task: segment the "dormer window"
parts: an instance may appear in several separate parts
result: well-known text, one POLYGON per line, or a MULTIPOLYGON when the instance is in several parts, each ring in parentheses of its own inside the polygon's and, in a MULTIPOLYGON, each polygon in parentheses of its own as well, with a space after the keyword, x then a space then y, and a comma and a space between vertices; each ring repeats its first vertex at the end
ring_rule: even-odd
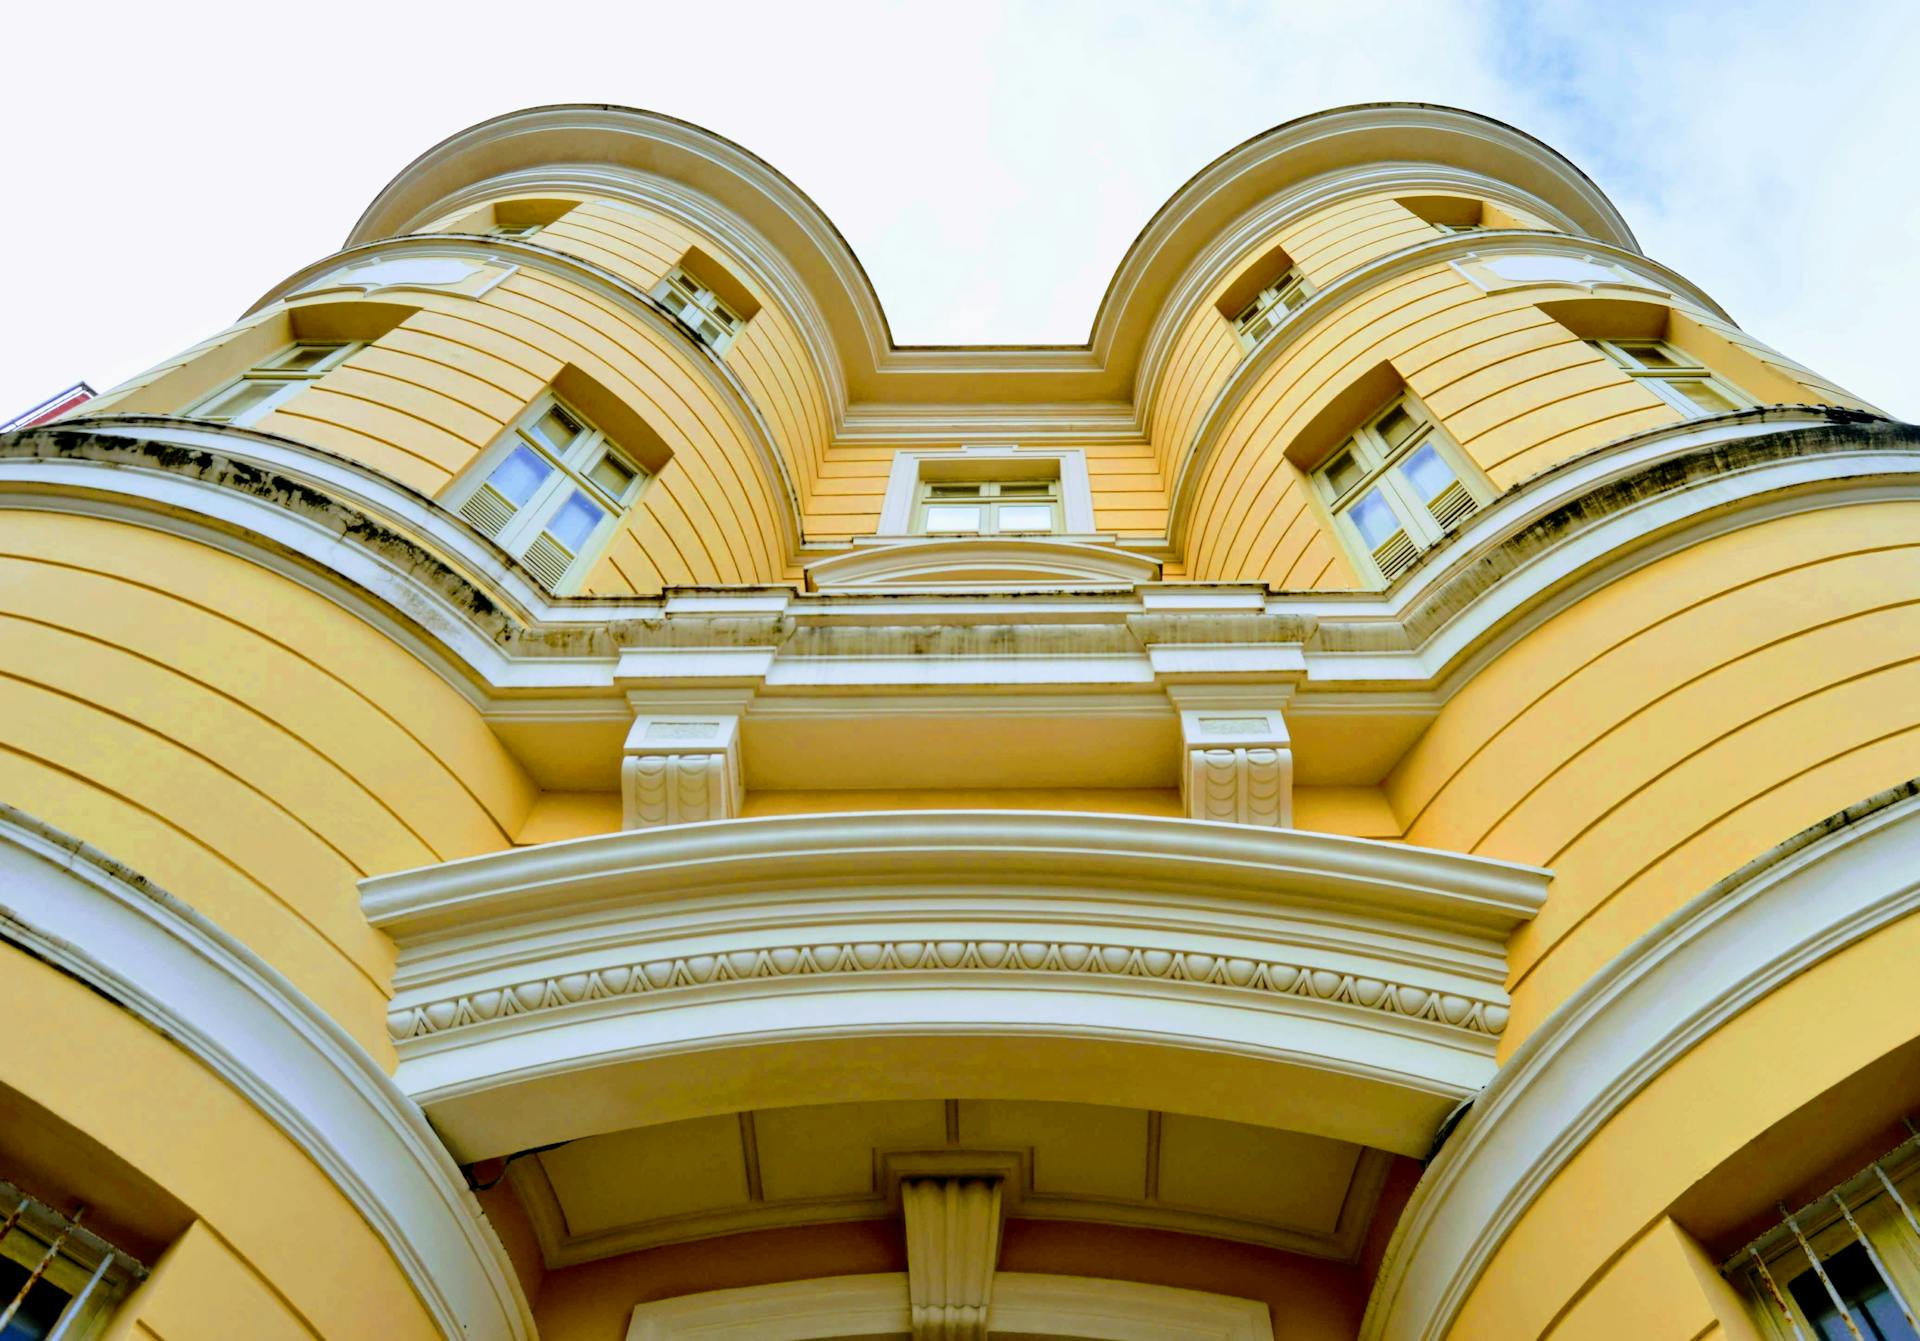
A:
POLYGON ((1261 290, 1234 318, 1235 329, 1244 347, 1251 350, 1286 318, 1287 314, 1305 302, 1308 294, 1303 278, 1295 268, 1289 268, 1261 290))
POLYGON ((237 426, 252 425, 327 372, 346 360, 360 345, 355 342, 299 342, 279 350, 184 411, 187 416, 237 426))
POLYGON ((1014 480, 927 480, 921 484, 914 531, 928 535, 1014 535, 1050 534, 1060 532, 1060 491, 1058 479, 1022 479, 1014 480))
POLYGON ((1488 501, 1490 492, 1422 409, 1403 395, 1374 415, 1339 446, 1311 476, 1348 545, 1387 584, 1412 565, 1420 555, 1488 501))
POLYGON ((1588 341, 1636 380, 1688 417, 1720 414, 1747 407, 1754 403, 1737 390, 1716 378, 1706 367, 1663 340, 1651 339, 1627 340, 1597 339, 1588 341))
POLYGON ((717 353, 724 353, 746 320, 712 288, 704 284, 684 268, 676 265, 654 288, 652 296, 664 305, 705 344, 717 353))
POLYGON ((558 591, 581 579, 643 487, 648 474, 582 414, 550 392, 539 399, 482 462, 468 491, 452 503, 459 514, 523 563, 549 590, 558 591))

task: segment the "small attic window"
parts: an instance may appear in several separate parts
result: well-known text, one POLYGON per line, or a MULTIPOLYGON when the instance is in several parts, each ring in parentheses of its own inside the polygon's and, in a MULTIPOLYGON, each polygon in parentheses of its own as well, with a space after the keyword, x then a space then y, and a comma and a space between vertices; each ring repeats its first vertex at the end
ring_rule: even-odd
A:
POLYGON ((760 303, 732 274, 699 248, 691 248, 655 286, 650 296, 670 310, 693 335, 719 355, 724 355, 735 337, 760 310, 760 303))
POLYGON ((1313 291, 1290 258, 1282 249, 1275 247, 1248 266, 1217 300, 1216 308, 1232 325, 1244 348, 1250 351, 1283 322, 1287 315, 1305 302, 1313 291))
POLYGON ((1462 196, 1431 195, 1399 198, 1396 202, 1443 234, 1464 233, 1492 229, 1539 229, 1542 224, 1480 199, 1462 196))

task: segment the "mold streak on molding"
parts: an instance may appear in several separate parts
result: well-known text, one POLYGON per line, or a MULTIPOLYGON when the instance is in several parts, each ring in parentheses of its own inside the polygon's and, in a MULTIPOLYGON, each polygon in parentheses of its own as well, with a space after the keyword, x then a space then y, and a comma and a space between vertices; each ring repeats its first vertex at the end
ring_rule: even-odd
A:
POLYGON ((930 811, 912 815, 807 815, 628 831, 366 880, 362 905, 401 948, 392 1026, 402 1058, 399 1076, 457 1148, 474 1157, 586 1134, 577 1125, 606 1126, 610 1103, 635 1122, 846 1097, 865 1086, 889 1098, 915 1071, 872 1060, 818 1094, 811 1066, 755 1065, 756 1054, 826 1047, 878 1058, 952 1039, 1026 1097, 1052 1098, 1142 1052, 1241 1058, 1259 1074, 1296 1077, 1284 1102, 1251 1088, 1235 1097, 1195 1100, 1168 1071, 1134 1069, 1142 1106, 1276 1123, 1407 1152, 1419 1151, 1446 1108, 1485 1081, 1504 1014, 1504 939, 1540 905, 1545 871, 1366 840, 1195 821, 1038 812, 930 811), (1059 1068, 1005 1067, 995 1057, 1044 1038, 1068 1050, 1059 1068), (669 1076, 692 1059, 703 1079, 689 1089, 669 1076))

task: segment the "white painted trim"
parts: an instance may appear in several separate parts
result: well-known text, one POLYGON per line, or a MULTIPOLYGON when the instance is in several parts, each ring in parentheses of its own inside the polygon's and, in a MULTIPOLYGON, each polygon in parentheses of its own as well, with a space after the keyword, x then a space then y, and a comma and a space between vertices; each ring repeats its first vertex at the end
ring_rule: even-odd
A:
POLYGON ((1608 963, 1556 1010, 1509 1059, 1428 1170, 1398 1227, 1361 1333, 1365 1341, 1436 1341, 1445 1336, 1494 1253, 1548 1184, 1605 1123, 1681 1056, 1757 1002, 1827 958, 1920 910, 1920 796, 1907 788, 1875 798, 1802 834, 1699 895, 1608 963))
MULTIPOLYGON (((649 659, 674 661, 673 673, 763 679, 769 689, 853 692, 924 683, 1000 685, 1010 709, 1026 694, 1056 695, 1066 683, 1151 686, 1160 674, 1147 648, 1113 643, 1113 634, 1176 590, 1142 583, 1132 593, 945 597, 798 593, 782 587, 689 590, 654 599, 550 598, 451 514, 358 464, 271 435, 166 419, 127 417, 65 422, 0 444, 31 450, 38 437, 80 442, 57 456, 0 455, 0 505, 103 516, 177 534, 257 563, 354 612, 411 650, 483 711, 518 712, 505 695, 588 691, 616 699, 649 659), (951 627, 1049 624, 1102 655, 1066 659, 947 654, 938 658, 782 657, 782 645, 798 627, 883 628, 904 623, 951 627), (203 477, 216 457, 271 471, 325 495, 310 510, 203 477), (768 640, 702 667, 697 620, 746 616, 768 620, 768 640), (393 548, 348 541, 356 510, 426 540, 446 562, 439 568, 395 562, 393 548), (201 465, 158 469, 142 453, 141 442, 186 448, 201 465), (638 637, 670 613, 661 637, 638 637), (473 609, 497 603, 486 624, 473 609)), ((1913 496, 1920 463, 1908 429, 1808 408, 1773 408, 1660 427, 1559 465, 1495 500, 1388 592, 1269 594, 1264 612, 1298 621, 1292 657, 1305 672, 1293 710, 1311 714, 1318 698, 1379 691, 1424 696, 1430 714, 1513 639, 1627 572, 1711 537, 1791 512, 1913 496), (1490 583, 1485 569, 1511 540, 1554 510, 1697 453, 1746 443, 1760 450, 1737 470, 1695 469, 1561 534, 1490 583), (1415 629, 1415 645, 1384 651, 1342 651, 1339 634, 1396 625, 1415 629), (1765 438, 1800 429, 1829 429, 1845 446, 1793 455, 1766 455, 1765 438), (1457 581, 1471 594, 1454 609, 1447 588, 1457 581)), ((1184 601, 1239 598, 1244 582, 1178 588, 1184 601)), ((1243 675, 1225 642, 1217 672, 1243 675)))
POLYGON ((265 962, 185 904, 90 848, 8 807, 0 809, 0 936, 101 992, 183 1049, 254 1104, 320 1167, 380 1236, 448 1337, 532 1341, 536 1328, 512 1267, 450 1157, 419 1111, 358 1043, 265 962))
POLYGON ((1003 590, 1025 593, 1048 587, 1086 588, 1101 585, 1131 594, 1138 585, 1159 579, 1160 564, 1086 537, 1065 535, 1049 537, 994 537, 908 536, 889 542, 857 544, 852 550, 807 564, 808 576, 816 589, 827 594, 873 590, 904 592, 962 591, 973 595, 1003 590), (985 581, 978 575, 989 570, 997 576, 985 581))
MULTIPOLYGON (((745 1057, 756 1047, 832 1039, 891 1049, 915 1034, 964 1037, 1016 1052, 1023 1037, 1086 1040, 1088 1063, 1120 1046, 1239 1058, 1315 1084, 1376 1086, 1370 1110, 1304 1111, 1286 1119, 1340 1139, 1418 1154, 1448 1103, 1484 1085, 1505 1014, 1505 939, 1545 898, 1546 871, 1434 850, 1312 833, 1185 820, 1044 812, 936 812, 788 816, 631 831, 496 854, 363 881, 363 909, 401 948, 390 1027, 402 1059, 397 1078, 467 1157, 501 1152, 466 1145, 453 1109, 511 1125, 516 1149, 563 1138, 513 1099, 528 1083, 582 1090, 692 1052, 745 1057)), ((659 1119, 643 1082, 632 1087, 623 1124, 659 1119)), ((1143 1106, 1188 1112, 1196 1098, 1160 1087, 1143 1106)), ((1270 1103, 1202 1114, 1254 1121, 1281 1110, 1270 1103)), ((788 1100, 766 1092, 732 1107, 780 1107, 788 1100)))
MULTIPOLYGON (((1206 1292, 1127 1281, 1030 1273, 995 1273, 989 1327, 992 1334, 1011 1333, 1105 1341, 1273 1341, 1269 1307, 1260 1301, 1206 1292)), ((913 1331, 906 1272, 818 1278, 686 1295, 635 1307, 625 1341, 819 1341, 824 1338, 901 1337, 913 1331)))
POLYGON ((911 536, 911 526, 916 495, 927 464, 945 461, 970 461, 1003 457, 1019 461, 1052 460, 1058 463, 1064 531, 1067 535, 1090 535, 1096 531, 1085 452, 1081 448, 1025 446, 1012 444, 981 447, 941 448, 901 448, 894 453, 875 536, 885 539, 911 536))

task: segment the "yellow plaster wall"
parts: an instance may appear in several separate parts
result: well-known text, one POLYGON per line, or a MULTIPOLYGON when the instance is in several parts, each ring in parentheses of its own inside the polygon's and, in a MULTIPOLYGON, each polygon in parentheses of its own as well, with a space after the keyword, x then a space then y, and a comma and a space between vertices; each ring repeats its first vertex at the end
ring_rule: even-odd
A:
POLYGON ((1455 696, 1385 783, 1411 842, 1538 864, 1556 872, 1547 904, 1510 946, 1514 1015, 1503 1044, 1510 1052, 1559 1001, 1646 930, 1721 877, 1781 840, 1867 795, 1920 772, 1920 503, 1892 502, 1809 511, 1725 534, 1642 568, 1546 623, 1485 668, 1455 696))
POLYGON ((123 1306, 125 1336, 155 1336, 164 1341, 222 1338, 434 1339, 439 1331, 384 1244, 329 1179, 258 1110, 185 1052, 88 987, 9 947, 0 947, 0 979, 8 983, 9 1024, 0 1034, 0 1080, 113 1152, 190 1208, 198 1220, 157 1264, 152 1279, 123 1306))
MULTIPOLYGON (((1096 530, 1129 538, 1164 535, 1167 513, 1167 491, 1149 446, 1143 442, 1064 442, 1059 445, 1085 452, 1096 530)), ((805 529, 810 539, 830 541, 874 534, 878 526, 892 462, 899 444, 859 444, 836 445, 827 451, 805 518, 805 529)))
POLYGON ((536 789, 460 694, 383 634, 293 582, 202 545, 141 527, 71 515, 12 511, 0 515, 0 796, 127 864, 209 916, 281 971, 380 1058, 392 1057, 383 1022, 393 949, 361 916, 355 882, 363 876, 507 847, 532 805, 536 789))
MULTIPOLYGON (((1682 1193, 1761 1133, 1819 1094, 1914 1038, 1920 1014, 1920 976, 1911 971, 1920 950, 1920 918, 1908 916, 1775 989, 1666 1068, 1596 1133, 1544 1190, 1499 1248, 1470 1294, 1449 1336, 1464 1341, 1533 1341, 1564 1315, 1572 1336, 1635 1336, 1632 1306, 1620 1289, 1637 1269, 1620 1250, 1639 1241, 1682 1193), (1592 1330, 1607 1320, 1610 1300, 1620 1309, 1613 1332, 1592 1330), (1612 1268, 1630 1273, 1617 1285, 1611 1282, 1612 1268), (1593 1303, 1569 1309, 1590 1291, 1593 1303)), ((1739 1318, 1703 1279, 1700 1287, 1726 1337, 1748 1341, 1739 1318)))
POLYGON ((1721 1277, 1699 1244, 1671 1219, 1663 1216, 1619 1255, 1545 1335, 1552 1341, 1612 1341, 1625 1336, 1641 1341, 1699 1341, 1710 1336, 1736 1341, 1761 1341, 1733 1288, 1721 1277))

